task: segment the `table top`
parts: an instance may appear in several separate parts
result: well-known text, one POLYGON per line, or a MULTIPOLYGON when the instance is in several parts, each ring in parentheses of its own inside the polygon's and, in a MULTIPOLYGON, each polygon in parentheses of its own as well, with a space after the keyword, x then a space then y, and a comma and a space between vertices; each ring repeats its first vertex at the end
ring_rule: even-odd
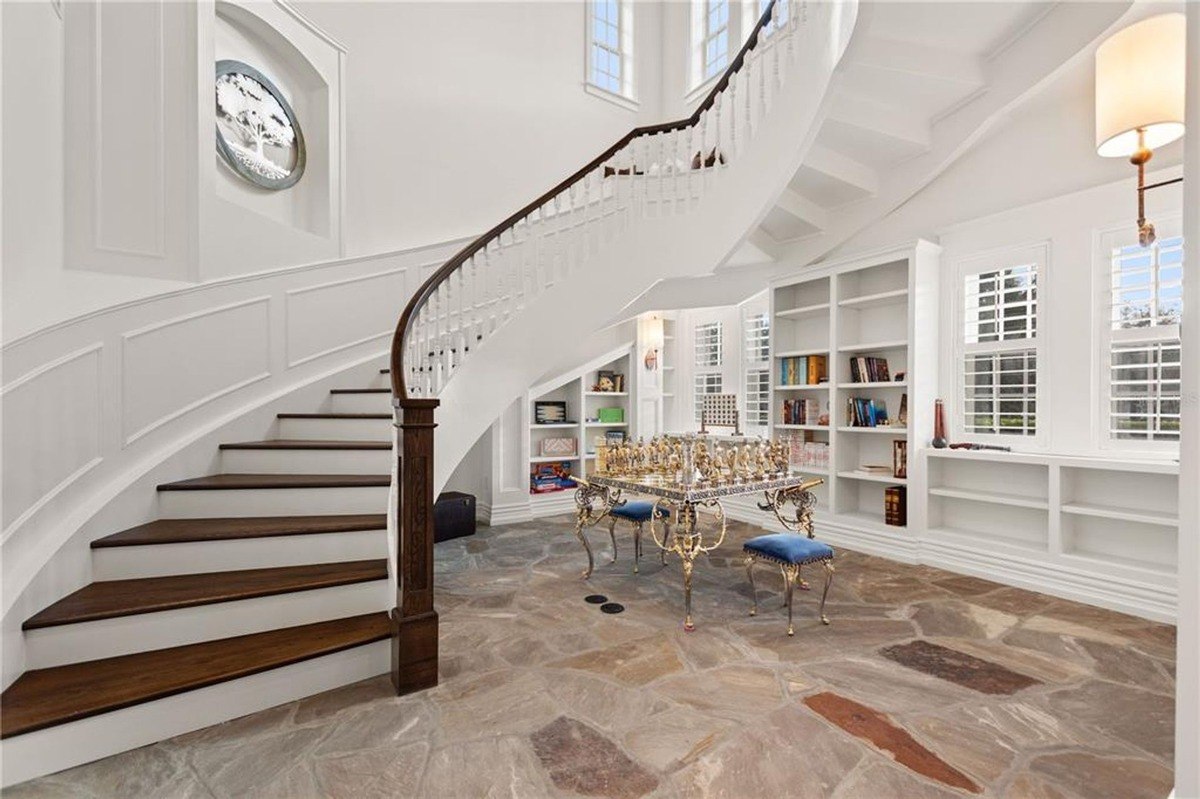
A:
POLYGON ((588 483, 633 493, 649 494, 678 502, 699 502, 733 496, 752 494, 760 492, 799 487, 807 489, 821 484, 823 480, 796 474, 712 485, 706 484, 695 484, 686 486, 657 475, 639 477, 627 476, 613 476, 593 474, 585 478, 588 483))

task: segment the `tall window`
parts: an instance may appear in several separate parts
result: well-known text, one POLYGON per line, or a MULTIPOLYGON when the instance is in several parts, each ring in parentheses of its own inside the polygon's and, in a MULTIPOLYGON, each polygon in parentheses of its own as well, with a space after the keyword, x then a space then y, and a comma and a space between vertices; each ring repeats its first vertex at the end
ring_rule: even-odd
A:
MULTIPOLYGON (((764 31, 768 36, 778 28, 788 22, 790 11, 790 5, 789 0, 777 0, 773 19, 764 27, 764 31)), ((760 17, 765 13, 771 0, 759 0, 758 7, 758 17, 760 17)), ((757 18, 753 21, 752 25, 757 23, 757 18)))
POLYGON ((1108 436, 1111 441, 1142 442, 1167 442, 1171 448, 1179 441, 1181 392, 1180 375, 1180 324, 1182 309, 1183 238, 1166 236, 1147 248, 1136 245, 1116 246, 1108 239, 1110 303, 1106 316, 1107 348, 1106 390, 1102 393, 1107 403, 1108 436))
POLYGON ((720 322, 712 322, 695 326, 695 358, 694 395, 695 421, 700 422, 703 398, 705 394, 722 393, 723 383, 722 372, 723 358, 722 326, 720 322))
POLYGON ((629 0, 588 0, 588 81, 593 87, 633 100, 632 64, 631 60, 632 42, 631 32, 632 20, 629 0))
POLYGON ((770 337, 769 316, 766 312, 747 315, 744 320, 745 334, 745 426, 750 427, 766 427, 769 422, 770 382, 769 353, 769 341, 770 337))
POLYGON ((1039 357, 1037 334, 1037 284, 1040 258, 1030 250, 1031 259, 1013 259, 1015 265, 978 271, 968 270, 963 278, 962 419, 964 433, 974 435, 1015 436, 1034 436, 1037 432, 1037 368, 1039 357))
POLYGON ((729 62, 729 0, 703 0, 704 5, 703 34, 701 42, 701 57, 703 80, 708 80, 721 73, 729 62))

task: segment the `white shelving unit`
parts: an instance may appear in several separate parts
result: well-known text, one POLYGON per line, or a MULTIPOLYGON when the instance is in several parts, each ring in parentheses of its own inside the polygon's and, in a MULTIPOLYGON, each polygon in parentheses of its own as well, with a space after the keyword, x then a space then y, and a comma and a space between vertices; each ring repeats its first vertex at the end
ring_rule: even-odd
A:
POLYGON ((822 531, 844 531, 847 543, 867 534, 892 538, 906 534, 906 528, 884 524, 884 490, 889 486, 907 486, 908 527, 922 527, 919 503, 913 503, 913 493, 924 486, 914 471, 916 450, 932 435, 932 409, 937 383, 937 299, 940 247, 921 241, 910 246, 828 265, 771 284, 773 392, 771 436, 800 435, 829 445, 830 466, 826 485, 817 490, 822 531), (904 394, 907 398, 907 426, 854 427, 847 422, 846 405, 854 397, 868 398, 886 406, 890 419, 896 420, 904 394), (780 363, 783 358, 823 355, 827 358, 827 382, 816 385, 780 385, 780 363), (783 402, 796 399, 817 399, 829 417, 830 425, 790 425, 782 423, 783 402), (858 356, 886 357, 891 375, 906 372, 903 381, 851 382, 850 358, 858 356), (857 470, 864 465, 891 465, 893 441, 907 441, 909 456, 907 479, 857 470))
POLYGON ((929 527, 921 542, 925 562, 992 577, 1037 590, 1166 621, 1174 620, 1178 537, 1178 463, 1168 460, 1141 461, 1110 458, 998 452, 924 449, 917 460, 928 471, 927 508, 929 527))
MULTIPOLYGON (((587 365, 580 371, 557 379, 551 383, 533 387, 528 394, 528 442, 527 459, 530 466, 565 461, 570 463, 572 474, 584 476, 593 469, 595 460, 593 438, 610 430, 632 430, 634 426, 633 364, 632 349, 623 348, 587 365), (535 403, 540 401, 560 401, 566 403, 568 421, 564 423, 535 424, 535 403), (577 442, 574 456, 543 456, 540 443, 546 438, 572 437, 577 442), (597 383, 600 370, 623 374, 627 385, 632 390, 607 392, 593 390, 597 383), (624 421, 604 423, 587 420, 597 418, 601 407, 619 407, 623 410, 624 421)), ((529 494, 534 517, 565 512, 573 507, 573 490, 529 494)))

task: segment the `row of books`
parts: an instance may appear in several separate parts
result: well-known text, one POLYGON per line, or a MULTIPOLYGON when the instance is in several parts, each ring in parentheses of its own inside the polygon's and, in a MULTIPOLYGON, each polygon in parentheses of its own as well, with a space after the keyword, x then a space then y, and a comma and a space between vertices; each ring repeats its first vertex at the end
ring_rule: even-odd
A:
POLYGON ((893 526, 906 526, 906 517, 907 513, 906 502, 906 486, 890 486, 884 489, 885 515, 885 524, 893 526))
POLYGON ((874 427, 886 425, 888 421, 888 416, 886 404, 883 400, 877 400, 869 398, 859 398, 853 397, 847 399, 846 418, 846 425, 854 427, 874 427))
POLYGON ((811 425, 820 424, 821 410, 819 401, 814 399, 795 399, 793 400, 784 400, 782 404, 782 415, 781 424, 811 425))
POLYGON ((878 357, 860 357, 850 357, 850 363, 851 381, 856 382, 890 382, 890 376, 887 359, 878 357))
POLYGON ((780 360, 780 385, 815 385, 826 382, 828 359, 826 355, 790 356, 780 360))
POLYGON ((572 470, 570 461, 563 461, 535 464, 531 464, 530 477, 530 493, 539 494, 572 489, 578 487, 571 478, 572 470))

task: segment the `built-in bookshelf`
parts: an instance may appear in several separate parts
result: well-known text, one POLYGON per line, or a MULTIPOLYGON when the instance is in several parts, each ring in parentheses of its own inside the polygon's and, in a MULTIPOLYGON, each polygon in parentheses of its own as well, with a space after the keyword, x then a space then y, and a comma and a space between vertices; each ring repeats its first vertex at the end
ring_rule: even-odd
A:
MULTIPOLYGON (((775 438, 800 437, 804 442, 793 448, 795 469, 825 477, 827 483, 818 490, 818 517, 826 528, 905 534, 906 526, 886 525, 885 493, 894 486, 910 492, 917 487, 913 454, 932 434, 932 408, 937 382, 937 304, 939 248, 925 241, 908 247, 827 265, 770 284, 773 381, 771 434, 775 438), (907 476, 897 477, 892 471, 895 441, 907 447, 907 476), (824 445, 825 467, 815 466, 807 451, 824 445)), ((907 500, 909 526, 914 523, 914 502, 907 500)))
MULTIPOLYGON (((633 422, 632 350, 625 349, 589 364, 580 372, 560 378, 551 384, 533 387, 528 396, 528 461, 531 467, 541 466, 548 469, 556 464, 567 463, 571 475, 584 476, 595 468, 595 439, 617 432, 629 435, 633 422), (540 424, 536 421, 538 402, 565 403, 565 421, 540 424), (574 441, 574 453, 559 455, 546 453, 547 442, 553 439, 570 439, 574 441)), ((574 484, 564 483, 560 491, 530 492, 535 516, 567 509, 571 504, 574 484)))
POLYGON ((1178 462, 1163 460, 1142 460, 1029 453, 924 449, 914 463, 924 463, 928 476, 925 514, 929 522, 921 540, 924 561, 990 577, 1037 590, 1166 621, 1173 621, 1177 599, 1178 497, 1178 462))

